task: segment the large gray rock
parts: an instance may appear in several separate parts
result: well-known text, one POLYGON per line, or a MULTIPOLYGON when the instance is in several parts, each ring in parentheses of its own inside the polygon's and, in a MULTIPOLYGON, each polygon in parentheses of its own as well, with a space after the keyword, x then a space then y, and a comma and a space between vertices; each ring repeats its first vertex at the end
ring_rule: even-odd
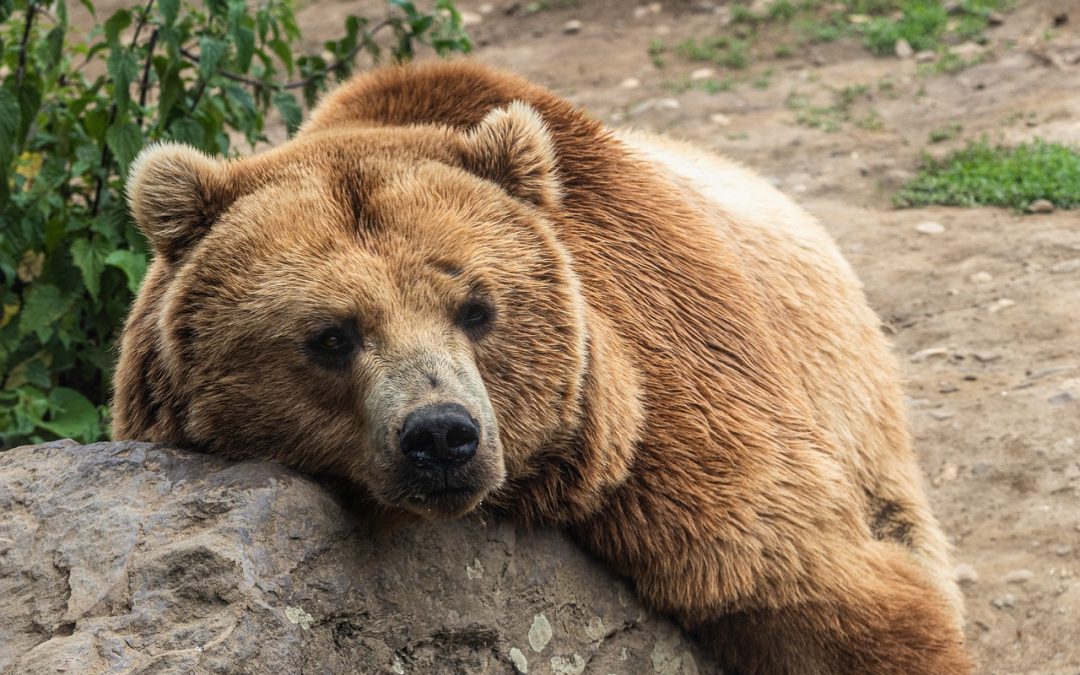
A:
POLYGON ((365 535, 354 517, 318 484, 276 465, 256 462, 234 463, 213 457, 137 443, 78 445, 69 441, 0 452, 0 673, 495 673, 713 673, 704 656, 669 623, 646 614, 627 587, 578 550, 564 534, 543 530, 526 533, 507 523, 473 517, 459 522, 409 526, 365 535))

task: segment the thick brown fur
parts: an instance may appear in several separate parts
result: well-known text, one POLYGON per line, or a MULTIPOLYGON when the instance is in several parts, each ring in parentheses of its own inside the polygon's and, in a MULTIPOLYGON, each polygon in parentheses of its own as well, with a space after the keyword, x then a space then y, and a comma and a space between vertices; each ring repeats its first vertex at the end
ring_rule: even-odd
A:
POLYGON ((158 253, 128 322, 116 382, 114 436, 188 444, 235 456, 266 456, 308 471, 344 476, 382 508, 455 516, 485 502, 526 522, 562 525, 635 585, 652 607, 677 617, 724 661, 747 673, 965 673, 970 669, 960 630, 961 610, 942 535, 928 508, 908 437, 896 367, 856 279, 818 223, 760 179, 723 159, 643 133, 614 134, 562 99, 522 79, 465 61, 384 69, 355 78, 327 96, 294 140, 253 158, 221 163, 175 145, 146 150, 133 170, 129 190, 134 214, 158 253), (468 483, 484 488, 461 501, 431 506, 401 472, 390 438, 409 408, 449 397, 462 402, 486 430, 468 483), (343 371, 322 371, 304 357, 303 339, 324 322, 357 320, 363 348, 343 371), (475 295, 491 305, 495 320, 484 335, 465 335, 452 324, 456 306, 475 295))

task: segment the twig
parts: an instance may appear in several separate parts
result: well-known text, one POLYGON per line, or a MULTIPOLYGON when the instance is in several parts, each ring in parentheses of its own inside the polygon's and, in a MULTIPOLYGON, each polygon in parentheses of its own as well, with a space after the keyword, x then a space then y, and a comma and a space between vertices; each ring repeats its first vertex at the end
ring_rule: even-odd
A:
MULTIPOLYGON (((306 87, 319 79, 348 65, 357 54, 365 47, 365 43, 359 43, 344 56, 315 74, 303 79, 280 83, 273 83, 256 80, 230 71, 219 69, 217 74, 229 80, 244 84, 259 89, 270 89, 275 91, 288 90, 306 87)), ((194 64, 199 64, 199 56, 186 48, 181 48, 181 54, 194 64)), ((373 36, 379 31, 392 24, 389 20, 384 20, 374 26, 369 32, 369 36, 373 36)))
POLYGON ((25 23, 20 45, 19 58, 16 76, 16 90, 22 85, 25 73, 26 65, 28 41, 32 28, 33 20, 37 10, 37 5, 33 0, 29 0, 27 5, 25 23))
POLYGON ((137 124, 141 129, 143 122, 143 108, 145 107, 149 86, 150 71, 153 53, 159 36, 159 30, 155 29, 152 33, 148 42, 147 49, 147 54, 143 69, 139 92, 139 109, 137 115, 137 124))
MULTIPOLYGON (((102 149, 100 164, 100 171, 95 182, 95 189, 91 207, 91 216, 96 217, 99 210, 101 197, 105 183, 110 173, 108 169, 112 156, 106 139, 102 149)), ((129 49, 133 49, 137 46, 139 37, 143 28, 146 24, 155 0, 148 0, 140 13, 129 49)), ((115 102, 110 106, 109 127, 114 123, 118 112, 115 102)), ((156 41, 157 30, 151 38, 151 52, 156 41)), ((144 79, 147 74, 144 69, 144 79)))

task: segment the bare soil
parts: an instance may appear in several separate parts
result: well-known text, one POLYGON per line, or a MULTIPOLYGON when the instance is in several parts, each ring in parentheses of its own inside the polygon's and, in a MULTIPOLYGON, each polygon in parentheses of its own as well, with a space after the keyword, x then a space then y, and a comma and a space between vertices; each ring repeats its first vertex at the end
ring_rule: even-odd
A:
MULTIPOLYGON (((952 542, 968 609, 967 635, 982 673, 1080 674, 1080 211, 1030 215, 993 208, 894 209, 890 195, 916 172, 923 151, 939 156, 979 135, 1011 143, 1035 138, 1080 144, 1080 5, 1073 0, 1024 0, 991 31, 987 60, 957 73, 921 74, 915 60, 873 56, 854 38, 819 45, 801 44, 791 28, 761 28, 750 67, 740 71, 715 67, 714 81, 735 78, 732 89, 708 93, 702 80, 688 89, 691 74, 708 64, 690 63, 669 52, 659 68, 648 52, 657 37, 669 46, 685 38, 731 33, 723 0, 670 0, 648 6, 620 0, 550 0, 544 2, 460 0, 481 61, 517 71, 567 96, 607 122, 669 133, 737 159, 769 178, 824 222, 864 281, 869 300, 886 322, 905 372, 912 424, 931 500, 952 542), (788 103, 793 93, 826 107, 840 90, 853 85, 866 85, 836 132, 802 125, 788 103), (928 135, 954 121, 963 127, 956 139, 930 145, 928 135), (926 235, 915 228, 928 220, 941 224, 945 231, 926 235), (793 56, 775 58, 776 46, 792 45, 793 56), (568 21, 580 21, 579 31, 566 32, 568 21)), ((312 47, 339 35, 346 13, 378 14, 385 5, 374 0, 320 0, 302 8, 299 23, 312 47)))

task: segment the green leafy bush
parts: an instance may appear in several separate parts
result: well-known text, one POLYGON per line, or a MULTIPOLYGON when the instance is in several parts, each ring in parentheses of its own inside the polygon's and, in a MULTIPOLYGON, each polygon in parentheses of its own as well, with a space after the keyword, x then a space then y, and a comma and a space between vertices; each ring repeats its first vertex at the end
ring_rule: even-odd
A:
MULTIPOLYGON (((386 16, 374 22, 362 16, 347 17, 342 38, 325 43, 322 55, 299 54, 300 34, 290 0, 268 0, 250 5, 243 0, 207 0, 200 7, 180 0, 150 0, 140 8, 118 10, 83 37, 70 26, 66 0, 0 0, 0 409, 0 447, 64 435, 88 442, 106 435, 107 403, 117 333, 147 266, 147 243, 130 222, 122 196, 123 177, 142 145, 160 139, 180 140, 211 154, 231 154, 240 139, 251 146, 266 141, 267 116, 275 109, 291 135, 300 123, 303 109, 297 93, 309 103, 326 86, 350 74, 362 54, 376 62, 386 53, 397 60, 411 58, 417 45, 428 44, 439 53, 469 51, 470 44, 451 0, 435 0, 433 9, 420 10, 409 0, 390 0, 386 16)), ((92 0, 80 1, 94 15, 92 0)))
POLYGON ((900 190, 893 199, 898 206, 916 206, 935 204, 968 207, 982 205, 1009 207, 1018 211, 1026 210, 1035 200, 1046 199, 1059 208, 1072 208, 1080 206, 1080 153, 1075 148, 1039 140, 1014 147, 991 147, 985 139, 975 142, 939 161, 925 156, 919 175, 900 190))

